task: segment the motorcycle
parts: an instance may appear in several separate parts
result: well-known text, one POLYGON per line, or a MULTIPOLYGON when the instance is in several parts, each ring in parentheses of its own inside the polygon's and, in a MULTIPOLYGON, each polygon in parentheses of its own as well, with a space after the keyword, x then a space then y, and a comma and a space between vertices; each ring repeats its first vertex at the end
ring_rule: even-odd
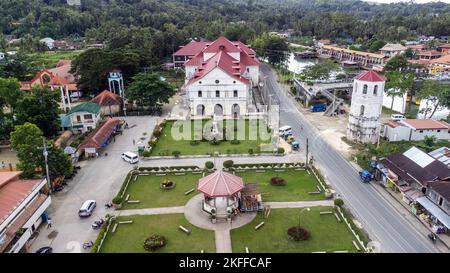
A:
POLYGON ((100 221, 96 221, 92 224, 92 228, 94 229, 98 229, 102 227, 104 223, 104 220, 102 219, 98 220, 100 221))
POLYGON ((428 237, 433 241, 431 242, 436 243, 437 239, 437 235, 433 233, 429 233, 431 234, 428 234, 428 237))
POLYGON ((83 243, 83 249, 86 249, 92 247, 94 243, 92 242, 94 241, 90 241, 83 243))
POLYGON ((111 203, 106 203, 105 206, 105 208, 109 209, 110 208, 114 205, 110 202, 111 203))

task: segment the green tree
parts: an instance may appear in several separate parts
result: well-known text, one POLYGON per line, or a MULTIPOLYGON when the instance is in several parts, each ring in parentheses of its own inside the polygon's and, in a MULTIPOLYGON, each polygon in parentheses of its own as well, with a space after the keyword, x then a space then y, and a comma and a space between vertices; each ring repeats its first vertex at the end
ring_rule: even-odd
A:
POLYGON ((16 108, 16 117, 18 125, 27 122, 35 124, 40 128, 46 137, 51 137, 55 135, 60 128, 59 106, 58 104, 60 97, 59 93, 48 88, 33 87, 33 89, 18 100, 16 108))
POLYGON ((39 147, 42 146, 42 131, 35 125, 31 123, 27 122, 25 124, 16 126, 10 137, 11 143, 11 147, 16 151, 19 162, 17 166, 23 172, 21 177, 28 178, 35 178, 37 169, 40 166, 39 163, 42 156, 42 150, 39 150, 39 147))
POLYGON ((280 38, 279 36, 273 35, 269 35, 268 33, 264 33, 251 42, 252 46, 261 57, 267 58, 268 62, 271 64, 277 65, 284 64, 289 54, 289 47, 285 39, 280 38))
POLYGON ((386 64, 384 68, 384 71, 387 72, 404 70, 408 66, 408 62, 406 57, 405 54, 397 54, 389 60, 386 64))
POLYGON ((15 78, 0 78, 0 110, 4 107, 8 107, 11 113, 13 114, 16 107, 19 99, 23 94, 24 93, 20 91, 20 86, 15 78))
POLYGON ((376 40, 374 41, 370 44, 369 50, 372 52, 375 52, 382 48, 382 47, 387 43, 381 40, 376 40))
MULTIPOLYGON (((71 162, 70 157, 66 154, 64 152, 61 148, 55 145, 51 140, 49 143, 51 148, 48 149, 48 158, 49 174, 51 178, 62 177, 66 177, 71 174, 73 170, 73 166, 71 162)), ((39 163, 42 170, 45 170, 45 162, 42 157, 39 163)))
POLYGON ((386 74, 387 78, 386 86, 387 88, 387 92, 386 90, 387 95, 392 97, 391 110, 393 107, 393 105, 395 97, 402 96, 406 93, 411 90, 412 87, 414 82, 414 75, 410 73, 404 74, 398 71, 391 71, 386 74))
POLYGON ((106 80, 107 74, 112 68, 108 63, 108 55, 105 50, 99 49, 89 49, 84 52, 78 56, 73 60, 70 72, 75 74, 77 77, 77 85, 84 91, 88 93, 99 91, 106 87, 106 80))
POLYGON ((314 80, 321 79, 328 79, 330 76, 331 72, 337 70, 338 66, 338 64, 331 60, 324 60, 324 61, 317 63, 306 68, 304 74, 306 78, 314 80))
POLYGON ((159 110, 163 103, 168 103, 170 98, 176 93, 175 89, 167 82, 161 79, 159 75, 155 73, 140 73, 133 77, 133 81, 126 91, 126 96, 129 101, 133 101, 139 106, 137 107, 148 108, 154 110, 159 110))
POLYGON ((422 99, 426 99, 428 104, 425 109, 423 109, 424 118, 432 118, 435 113, 439 108, 446 107, 450 107, 450 86, 441 83, 435 80, 426 80, 423 84, 421 89, 417 93, 418 98, 422 99), (430 116, 427 115, 430 113, 430 116))

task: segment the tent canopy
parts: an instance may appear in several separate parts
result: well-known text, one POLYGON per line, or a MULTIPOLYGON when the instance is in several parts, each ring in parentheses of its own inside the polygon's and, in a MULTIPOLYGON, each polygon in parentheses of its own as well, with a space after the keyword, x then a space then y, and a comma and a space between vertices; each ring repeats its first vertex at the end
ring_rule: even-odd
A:
POLYGON ((209 197, 226 197, 233 196, 244 188, 244 184, 243 179, 239 177, 223 171, 217 171, 207 176, 199 179, 197 186, 197 190, 203 193, 209 197))

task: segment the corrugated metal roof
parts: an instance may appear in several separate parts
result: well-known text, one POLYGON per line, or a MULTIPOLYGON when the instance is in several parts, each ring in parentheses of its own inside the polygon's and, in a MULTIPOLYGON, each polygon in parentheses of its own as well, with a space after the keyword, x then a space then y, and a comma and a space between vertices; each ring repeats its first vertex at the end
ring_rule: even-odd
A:
POLYGON ((424 196, 416 199, 416 201, 422 205, 426 210, 434 216, 443 224, 448 228, 450 228, 450 216, 448 215, 440 208, 430 200, 426 197, 424 196))
POLYGON ((434 161, 435 159, 429 155, 419 149, 415 147, 411 147, 411 148, 402 154, 405 156, 423 168, 424 168, 434 161))

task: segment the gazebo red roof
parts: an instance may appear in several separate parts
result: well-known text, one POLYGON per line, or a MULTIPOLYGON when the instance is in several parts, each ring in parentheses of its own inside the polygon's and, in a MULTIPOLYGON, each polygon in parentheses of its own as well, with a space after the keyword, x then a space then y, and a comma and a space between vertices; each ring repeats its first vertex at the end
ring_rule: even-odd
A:
POLYGON ((197 190, 203 193, 209 197, 227 197, 232 196, 241 191, 244 187, 244 183, 242 178, 223 171, 217 171, 207 176, 199 179, 197 186, 197 190))
POLYGON ((102 106, 109 106, 116 105, 120 105, 122 100, 121 97, 107 90, 105 90, 100 93, 94 98, 90 101, 96 103, 102 106))

